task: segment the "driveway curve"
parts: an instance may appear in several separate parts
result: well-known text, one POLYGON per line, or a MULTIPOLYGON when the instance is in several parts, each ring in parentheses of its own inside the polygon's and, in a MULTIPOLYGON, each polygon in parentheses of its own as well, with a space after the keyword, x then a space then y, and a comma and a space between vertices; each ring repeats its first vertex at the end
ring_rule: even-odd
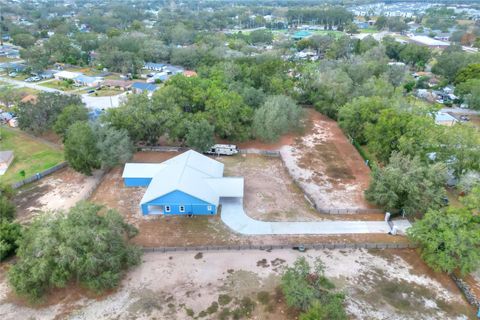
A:
MULTIPOLYGON (((243 206, 243 202, 241 198, 222 198, 220 202, 222 206, 221 214, 221 218, 224 223, 235 232, 246 235, 300 235, 311 234, 322 235, 345 234, 387 233, 391 230, 389 224, 384 221, 329 221, 307 222, 270 222, 260 221, 250 218, 245 212, 243 206)), ((406 220, 398 220, 393 222, 397 227, 399 231, 404 232, 411 224, 406 220)))

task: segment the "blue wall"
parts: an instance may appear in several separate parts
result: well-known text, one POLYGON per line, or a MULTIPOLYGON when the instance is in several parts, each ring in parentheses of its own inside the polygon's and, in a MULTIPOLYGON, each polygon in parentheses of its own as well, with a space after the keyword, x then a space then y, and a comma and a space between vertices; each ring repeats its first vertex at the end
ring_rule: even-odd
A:
POLYGON ((212 215, 216 213, 216 206, 207 202, 201 200, 185 193, 177 190, 156 199, 152 200, 147 203, 141 205, 142 213, 145 215, 149 214, 149 205, 161 206, 164 215, 186 215, 190 214, 199 215, 212 215), (170 212, 165 212, 165 206, 170 206, 170 212), (185 208, 185 212, 180 212, 180 206, 183 206, 185 208))
POLYGON ((125 186, 130 187, 148 187, 152 179, 153 178, 124 178, 124 182, 125 186))

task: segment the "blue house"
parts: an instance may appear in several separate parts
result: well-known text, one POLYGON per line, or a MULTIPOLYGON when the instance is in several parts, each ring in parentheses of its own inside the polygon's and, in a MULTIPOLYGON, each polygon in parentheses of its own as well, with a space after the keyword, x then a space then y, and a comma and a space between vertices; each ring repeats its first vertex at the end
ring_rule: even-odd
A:
POLYGON ((140 207, 143 215, 153 214, 176 215, 211 215, 216 214, 221 197, 228 197, 243 198, 243 189, 244 183, 243 178, 235 177, 223 177, 224 165, 217 161, 191 150, 161 163, 126 163, 122 177, 126 187, 148 187, 140 203, 140 207))
POLYGON ((145 83, 139 82, 134 82, 131 87, 134 92, 137 93, 141 93, 146 92, 149 94, 153 93, 157 88, 158 87, 154 84, 145 83))

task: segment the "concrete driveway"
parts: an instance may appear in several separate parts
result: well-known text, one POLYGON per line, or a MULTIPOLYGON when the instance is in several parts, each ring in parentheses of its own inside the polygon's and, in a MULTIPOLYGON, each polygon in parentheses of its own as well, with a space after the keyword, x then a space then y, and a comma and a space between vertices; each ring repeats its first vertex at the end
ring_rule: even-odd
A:
MULTIPOLYGON (((221 217, 222 221, 235 232, 247 235, 294 235, 315 234, 320 235, 324 234, 328 235, 333 234, 357 234, 380 233, 388 233, 390 229, 389 225, 383 221, 329 221, 307 222, 268 222, 255 220, 249 217, 245 212, 243 206, 242 198, 222 198, 220 202, 222 206, 221 217)), ((406 220, 398 220, 398 222, 393 221, 399 231, 403 232, 412 225, 406 220)))

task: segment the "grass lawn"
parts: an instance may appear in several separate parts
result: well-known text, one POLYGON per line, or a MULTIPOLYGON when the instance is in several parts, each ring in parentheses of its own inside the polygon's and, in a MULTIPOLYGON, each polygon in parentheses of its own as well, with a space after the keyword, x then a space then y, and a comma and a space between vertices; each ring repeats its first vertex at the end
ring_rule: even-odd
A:
POLYGON ((362 33, 378 33, 378 30, 374 28, 369 28, 365 29, 361 29, 359 30, 361 34, 362 33))
POLYGON ((329 35, 335 38, 338 38, 344 35, 346 35, 345 33, 341 31, 329 30, 315 30, 310 32, 313 34, 318 35, 329 35))
POLYGON ((124 92, 126 92, 119 89, 101 89, 99 90, 98 90, 94 93, 90 94, 90 96, 97 97, 112 96, 120 94, 124 92))
POLYGON ((14 160, 4 175, 0 177, 0 181, 3 183, 10 184, 24 179, 20 175, 20 171, 24 170, 27 177, 31 176, 38 172, 40 172, 53 166, 63 161, 63 151, 55 148, 47 144, 37 141, 19 130, 15 130, 3 127, 0 127, 0 134, 2 138, 0 145, 0 150, 14 150, 14 160))
POLYGON ((71 84, 66 81, 54 80, 52 81, 51 81, 40 84, 41 86, 51 88, 60 90, 65 91, 69 91, 78 88, 71 84))

